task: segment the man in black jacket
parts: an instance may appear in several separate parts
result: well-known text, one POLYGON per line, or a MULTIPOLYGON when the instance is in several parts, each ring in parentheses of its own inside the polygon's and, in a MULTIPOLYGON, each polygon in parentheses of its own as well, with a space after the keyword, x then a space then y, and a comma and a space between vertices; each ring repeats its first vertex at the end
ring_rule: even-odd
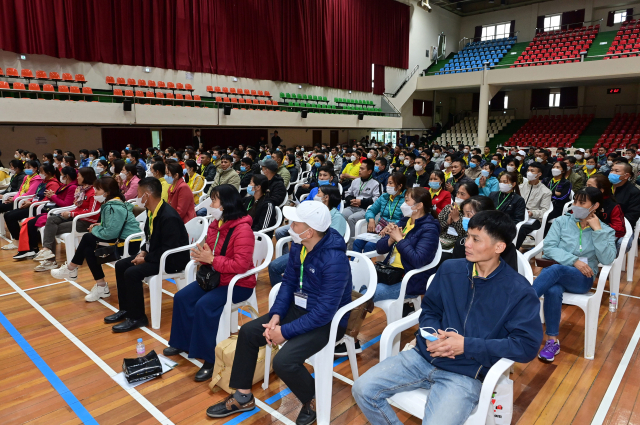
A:
MULTIPOLYGON (((208 152, 204 152, 200 154, 201 164, 199 172, 206 180, 212 182, 216 175, 217 170, 215 166, 211 161, 211 156, 208 152)), ((206 185, 204 192, 207 193, 211 185, 206 185)))
POLYGON ((282 141, 278 134, 278 132, 276 129, 273 134, 274 134, 271 140, 272 146, 272 150, 274 150, 274 152, 279 145, 280 147, 280 145, 282 141))
MULTIPOLYGON (((144 297, 142 281, 145 277, 153 276, 159 273, 160 260, 163 254, 168 250, 188 245, 189 237, 181 217, 170 205, 162 200, 162 186, 159 180, 152 177, 142 179, 139 184, 137 196, 140 204, 147 209, 147 219, 144 230, 146 242, 137 256, 124 258, 117 262, 115 268, 119 300, 119 312, 104 318, 106 324, 124 321, 112 327, 113 332, 119 333, 126 332, 148 325, 148 319, 145 313, 144 297)), ((174 273, 185 268, 190 259, 189 251, 181 251, 167 257, 165 267, 166 273, 174 273)))
POLYGON ((202 152, 204 145, 201 138, 200 129, 196 129, 195 132, 195 134, 192 140, 192 146, 197 147, 195 148, 200 148, 202 152))
MULTIPOLYGON (((628 179, 633 179, 633 169, 631 165, 625 162, 620 161, 613 165, 608 177, 613 186, 613 190, 616 201, 620 204, 624 216, 629 222, 634 229, 637 222, 640 218, 640 190, 635 186, 633 182, 628 179)), ((633 237, 629 242, 629 248, 633 241, 633 237)))
POLYGON ((26 175, 24 172, 24 164, 21 160, 17 159, 12 159, 9 163, 11 173, 10 184, 4 191, 0 192, 0 194, 10 193, 14 192, 18 192, 21 185, 26 175))
POLYGON ((265 192, 265 197, 269 199, 275 206, 280 206, 284 201, 287 196, 286 187, 285 187, 283 178, 277 174, 278 165, 274 159, 266 159, 258 162, 261 167, 263 174, 269 179, 265 192))

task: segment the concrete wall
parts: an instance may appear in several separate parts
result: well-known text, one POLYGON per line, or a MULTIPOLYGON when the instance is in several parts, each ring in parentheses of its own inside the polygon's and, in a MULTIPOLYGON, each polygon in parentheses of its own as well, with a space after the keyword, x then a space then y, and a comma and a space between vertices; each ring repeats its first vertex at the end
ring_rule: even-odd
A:
POLYGON ((0 135, 2 156, 1 158, 6 167, 9 160, 13 159, 15 149, 24 149, 38 154, 39 156, 45 153, 52 153, 55 148, 77 152, 80 148, 93 149, 102 148, 101 129, 96 127, 82 127, 78 126, 70 127, 28 126, 0 126, 0 135))

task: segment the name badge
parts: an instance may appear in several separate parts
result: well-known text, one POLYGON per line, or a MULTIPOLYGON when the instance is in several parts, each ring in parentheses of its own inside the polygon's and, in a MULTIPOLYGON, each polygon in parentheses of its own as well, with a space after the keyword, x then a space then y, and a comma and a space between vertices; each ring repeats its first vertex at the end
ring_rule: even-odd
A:
POLYGON ((307 294, 300 291, 294 293, 294 299, 295 305, 306 310, 307 308, 307 304, 308 296, 307 294))
POLYGON ((414 183, 413 186, 414 188, 421 187, 420 184, 416 183, 414 183))

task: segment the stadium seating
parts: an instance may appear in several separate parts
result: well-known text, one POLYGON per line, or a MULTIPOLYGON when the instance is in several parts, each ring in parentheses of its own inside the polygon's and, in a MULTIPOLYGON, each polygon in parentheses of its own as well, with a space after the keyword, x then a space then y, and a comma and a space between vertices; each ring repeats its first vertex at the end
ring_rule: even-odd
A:
POLYGON ((530 146, 547 148, 550 147, 563 147, 570 148, 594 117, 594 114, 572 115, 535 115, 509 139, 505 146, 530 146))
POLYGON ((533 40, 510 68, 580 62, 580 53, 589 49, 599 31, 600 25, 572 29, 560 30, 537 33, 533 40))
MULTIPOLYGON (((468 144, 476 143, 478 134, 478 117, 465 117, 462 121, 456 124, 436 139, 436 143, 451 144, 463 143, 468 144)), ((500 116, 498 117, 489 117, 488 136, 491 139, 500 131, 514 119, 514 116, 500 116)))
POLYGON ((609 153, 618 149, 625 149, 628 144, 638 144, 640 140, 640 114, 617 113, 605 130, 594 147, 595 150, 603 145, 609 153))
POLYGON ((621 57, 640 56, 640 20, 629 20, 622 24, 604 59, 615 59, 621 57))
POLYGON ((444 69, 436 73, 436 75, 479 71, 483 69, 483 66, 486 62, 489 68, 493 68, 509 51, 517 41, 517 36, 495 40, 479 41, 468 44, 463 50, 458 52, 445 66, 444 69))

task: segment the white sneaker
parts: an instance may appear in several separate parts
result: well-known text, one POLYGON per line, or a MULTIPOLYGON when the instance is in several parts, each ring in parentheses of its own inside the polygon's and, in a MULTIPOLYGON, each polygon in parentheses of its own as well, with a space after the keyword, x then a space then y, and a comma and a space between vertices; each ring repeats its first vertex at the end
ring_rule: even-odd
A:
POLYGON ((37 255, 32 259, 35 261, 39 261, 50 260, 55 258, 55 254, 49 249, 47 248, 43 248, 43 249, 39 251, 37 255))
POLYGON ((58 267, 56 261, 54 260, 44 260, 46 261, 41 261, 39 265, 35 267, 34 271, 39 272, 48 271, 54 269, 58 267))
POLYGON ((68 270, 66 261, 60 268, 51 270, 51 274, 53 278, 60 279, 69 279, 73 280, 77 279, 78 273, 78 268, 71 270, 68 270))
POLYGON ((109 288, 107 283, 105 286, 98 286, 96 283, 87 296, 86 294, 85 301, 88 302, 93 302, 97 301, 101 298, 106 298, 110 296, 109 288))
POLYGON ((7 245, 5 245, 0 248, 3 250, 13 250, 18 249, 18 246, 13 243, 13 241, 12 241, 7 245))

